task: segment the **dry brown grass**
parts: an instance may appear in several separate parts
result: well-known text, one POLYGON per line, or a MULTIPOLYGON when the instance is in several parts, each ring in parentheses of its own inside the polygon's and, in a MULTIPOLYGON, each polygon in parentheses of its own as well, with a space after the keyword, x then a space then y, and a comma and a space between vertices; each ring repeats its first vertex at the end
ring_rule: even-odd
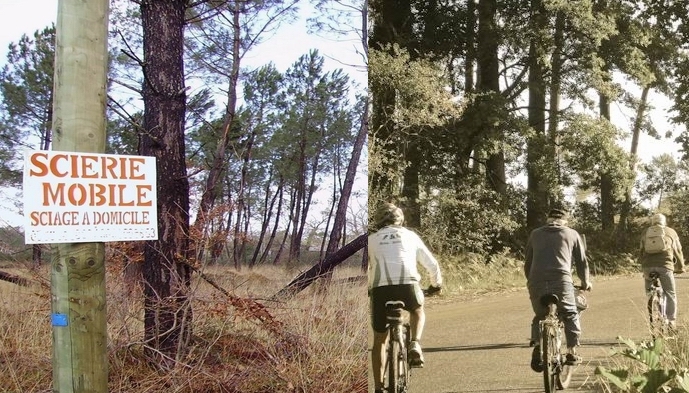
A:
MULTIPOLYGON (((125 281, 121 272, 109 270, 107 275, 108 319, 109 393, 153 393, 157 392, 202 393, 340 392, 347 393, 367 392, 367 302, 365 284, 333 285, 325 291, 318 291, 315 284, 287 302, 265 301, 294 277, 280 268, 266 267, 241 271, 227 268, 215 267, 204 272, 233 295, 258 299, 284 327, 277 334, 237 312, 228 302, 227 297, 198 277, 192 285, 194 320, 193 337, 188 346, 188 352, 173 369, 163 373, 146 362, 141 342, 143 335, 143 313, 140 290, 125 281)), ((52 337, 49 290, 46 286, 23 287, 0 281, 0 392, 26 393, 52 391, 52 337)), ((336 271, 336 278, 360 275, 357 268, 343 268, 336 271)), ((39 275, 46 281, 49 277, 47 269, 39 275)))

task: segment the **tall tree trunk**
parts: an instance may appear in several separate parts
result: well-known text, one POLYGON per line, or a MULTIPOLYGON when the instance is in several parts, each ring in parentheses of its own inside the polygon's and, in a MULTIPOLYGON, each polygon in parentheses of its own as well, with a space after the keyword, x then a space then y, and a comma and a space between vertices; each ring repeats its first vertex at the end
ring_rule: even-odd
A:
MULTIPOLYGON (((309 118, 307 117, 303 126, 300 144, 299 159, 299 178, 295 202, 296 208, 293 216, 294 226, 290 246, 290 263, 298 261, 300 258, 304 232, 314 193, 316 189, 316 180, 320 165, 320 160, 323 148, 318 145, 311 156, 307 156, 307 145, 314 142, 313 139, 308 137, 310 131, 309 127, 309 118)), ((324 125, 321 124, 319 137, 316 141, 324 139, 326 130, 324 125)))
MULTIPOLYGON (((551 70, 550 93, 549 91, 550 101, 548 127, 548 132, 557 174, 557 184, 561 184, 560 153, 560 138, 559 131, 561 78, 563 63, 565 18, 563 12, 559 11, 556 15, 553 52, 551 56, 551 70)), ((552 198, 558 198, 560 195, 553 195, 552 198)))
POLYGON ((143 123, 145 131, 141 137, 140 154, 157 157, 157 190, 159 240, 146 242, 143 271, 144 285, 144 339, 147 355, 155 359, 157 363, 171 367, 178 355, 183 354, 191 332, 192 313, 188 297, 191 271, 188 265, 189 239, 189 184, 186 171, 184 129, 186 99, 184 81, 183 53, 184 43, 183 31, 187 1, 183 0, 143 0, 140 7, 142 20, 144 55, 143 67, 144 76, 143 97, 145 106, 143 123))
MULTIPOLYGON (((259 259, 259 263, 263 263, 267 258, 271 251, 272 245, 276 237, 282 211, 282 207, 284 202, 283 194, 284 196, 284 184, 285 182, 284 177, 280 176, 277 192, 278 196, 278 205, 276 209, 274 225, 265 248, 259 259)), ((285 231, 288 232, 289 228, 286 228, 285 231)), ((273 262, 276 263, 277 259, 273 262)))
MULTIPOLYGON (((630 150, 630 158, 629 167, 634 177, 636 172, 638 145, 643 122, 647 107, 648 96, 650 89, 650 85, 645 85, 642 91, 641 97, 632 129, 632 138, 630 150)), ((625 200, 620 213, 620 218, 618 226, 618 240, 620 240, 629 233, 629 217, 631 212, 632 202, 632 192, 635 178, 631 178, 629 183, 625 192, 625 200)))
POLYGON ((202 194, 195 222, 192 227, 193 233, 197 234, 197 239, 193 239, 193 256, 198 257, 202 255, 202 239, 198 234, 204 233, 208 221, 213 218, 208 216, 215 203, 221 183, 220 181, 227 164, 226 153, 231 141, 231 134, 235 123, 237 100, 237 94, 241 56, 241 27, 240 20, 242 1, 236 1, 232 10, 233 41, 232 58, 232 66, 229 78, 227 96, 228 100, 225 113, 225 117, 222 125, 220 138, 217 145, 212 164, 208 173, 204 190, 202 194))
MULTIPOLYGON (((49 150, 50 148, 52 137, 52 132, 51 127, 53 120, 53 109, 51 105, 47 111, 47 115, 45 119, 42 123, 43 124, 42 129, 41 136, 42 134, 41 149, 44 150, 49 150)), ((40 244, 33 244, 32 247, 32 260, 33 264, 37 269, 40 265, 42 260, 42 250, 40 244)), ((50 97, 52 102, 53 93, 51 89, 50 97)))
POLYGON ((361 120, 360 127, 353 146, 352 153, 347 169, 343 186, 341 190, 332 230, 329 239, 326 251, 326 257, 336 251, 342 239, 342 235, 346 224, 346 216, 347 208, 352 191, 357 169, 368 131, 367 123, 368 115, 368 100, 366 100, 361 120))
MULTIPOLYGON (((219 214, 217 220, 207 221, 205 226, 199 229, 203 230, 203 234, 200 238, 199 235, 195 230, 191 231, 190 242, 198 241, 199 248, 192 247, 192 251, 190 251, 190 258, 196 257, 196 262, 208 264, 215 264, 218 260, 225 250, 231 230, 234 217, 234 203, 232 199, 232 194, 229 193, 221 197, 220 205, 228 207, 227 209, 215 209, 219 212, 226 212, 227 216, 222 218, 219 214), (206 247, 210 253, 210 258, 204 258, 206 247)), ((224 189, 230 189, 229 183, 235 183, 230 173, 225 173, 224 180, 225 184, 224 189)), ((232 255, 228 255, 229 260, 232 255)))
MULTIPOLYGON (((476 0, 467 0, 466 33, 466 48, 465 59, 464 82, 464 90, 465 94, 473 93, 476 89, 474 76, 477 59, 477 13, 476 0)), ((481 173, 479 161, 482 161, 479 157, 482 153, 474 149, 475 143, 469 142, 465 148, 457 154, 458 159, 456 165, 458 168, 454 187, 459 188, 463 183, 463 175, 469 171, 476 173, 481 173)), ((476 138, 472 137, 468 140, 473 140, 476 138)), ((456 130, 453 132, 460 132, 460 130, 456 130)), ((478 135, 478 131, 473 134, 478 135)))
MULTIPOLYGON (((477 90, 481 92, 492 92, 497 97, 499 92, 498 38, 496 19, 497 5, 496 0, 480 0, 478 7, 478 36, 477 45, 478 77, 477 90)), ((486 163, 486 180, 489 187, 503 196, 506 194, 506 177, 504 152, 500 150, 489 153, 486 163)), ((496 129, 492 122, 484 121, 481 132, 484 135, 500 135, 500 130, 496 129)))
MULTIPOLYGON (((599 174, 600 176, 600 201, 601 223, 603 231, 609 231, 614 229, 615 204, 614 187, 614 180, 609 172, 605 169, 601 169, 599 174)), ((599 94, 599 104, 600 116, 605 119, 610 120, 610 102, 608 97, 603 94, 599 94)))
MULTIPOLYGON (((600 218, 603 231, 610 231, 614 230, 615 203, 614 186, 614 180, 609 172, 604 168, 599 171, 600 183, 600 218)), ((604 83, 609 83, 613 77, 611 75, 613 62, 611 58, 616 51, 612 47, 613 43, 609 39, 605 39, 601 44, 599 51, 600 55, 604 62, 600 70, 603 76, 604 83)), ((599 108, 600 118, 610 121, 610 97, 599 91, 599 108)), ((596 13, 603 15, 607 14, 610 6, 607 0, 595 1, 593 6, 596 13)))
POLYGON ((311 170, 309 178, 309 183, 304 187, 305 193, 302 204, 301 215, 299 223, 299 229, 296 235, 295 249, 298 250, 299 254, 300 255, 306 223, 313 200, 314 193, 316 189, 316 182, 321 154, 319 152, 313 156, 311 164, 311 170))
POLYGON ((309 118, 305 116, 304 123, 302 126, 299 144, 299 150, 297 153, 298 159, 297 180, 296 182, 291 214, 293 224, 292 235, 290 239, 289 258, 288 263, 294 263, 300 258, 301 250, 301 237, 303 232, 302 223, 302 218, 305 217, 304 209, 306 205, 305 201, 308 193, 307 188, 307 171, 308 167, 307 162, 308 158, 306 152, 308 143, 307 135, 309 131, 309 118))
POLYGON ((301 225, 303 212, 304 202, 307 193, 306 188, 306 170, 307 168, 305 152, 307 142, 304 129, 300 144, 298 173, 298 177, 293 194, 294 195, 291 212, 292 230, 292 234, 290 239, 289 256, 288 263, 293 264, 300 258, 301 246, 301 225))
POLYGON ((544 50, 542 41, 536 35, 547 28, 547 18, 545 9, 541 0, 531 0, 532 22, 532 31, 535 37, 531 39, 529 51, 529 74, 528 78, 529 98, 528 120, 536 135, 529 140, 527 148, 527 187, 528 191, 527 200, 527 228, 532 229, 542 224, 548 205, 547 191, 544 177, 537 167, 537 161, 542 158, 545 141, 545 109, 546 101, 544 75, 544 68, 539 57, 544 50))
POLYGON ((261 223, 261 228, 253 255, 249 263, 249 267, 253 268, 258 262, 268 229, 269 228, 273 210, 279 194, 277 192, 271 196, 270 193, 270 188, 272 181, 272 174, 268 180, 267 180, 264 192, 265 197, 263 205, 264 212, 263 213, 261 223))
MULTIPOLYGON (((369 46, 377 50, 385 50, 388 44, 398 44, 400 48, 410 49, 413 27, 411 0, 370 0, 371 10, 375 15, 369 46)), ((379 156, 391 159, 390 165, 396 165, 399 161, 397 147, 398 141, 392 139, 395 132, 394 123, 390 119, 395 110, 395 92, 391 89, 385 89, 381 91, 372 91, 372 126, 370 140, 371 145, 380 150, 379 156)), ((382 172, 375 170, 370 173, 369 180, 369 195, 374 199, 387 199, 396 193, 394 181, 386 175, 386 171, 393 168, 385 167, 382 172)), ((410 51, 411 56, 417 56, 414 52, 410 51)))
POLYGON ((235 266, 240 266, 244 259, 243 252, 247 234, 246 232, 242 233, 242 224, 248 224, 249 216, 244 214, 245 210, 245 191, 252 152, 255 136, 255 130, 251 132, 248 138, 246 149, 243 153, 243 161, 240 175, 240 179, 237 194, 237 205, 236 203, 237 219, 235 225, 233 240, 233 257, 235 266))
POLYGON ((475 0, 467 0, 466 38, 465 36, 466 44, 466 53, 464 79, 464 89, 465 93, 470 93, 474 91, 474 63, 476 60, 476 5, 475 0))
MULTIPOLYGON (((294 223, 294 219, 287 220, 287 226, 285 229, 284 234, 275 256, 273 264, 279 264, 281 256, 284 251, 285 245, 289 236, 291 227, 294 223)), ((296 190, 292 189, 290 193, 290 200, 289 213, 290 217, 295 217, 295 210, 296 190)))
POLYGON ((342 188, 341 169, 341 155, 338 151, 337 158, 335 158, 336 163, 333 165, 332 172, 332 179, 333 183, 332 190, 332 197, 326 219, 323 238, 322 236, 320 248, 319 260, 322 260, 325 256, 327 252, 328 243, 328 234, 333 232, 330 228, 331 221, 335 221, 333 217, 336 211, 336 207, 339 203, 338 192, 341 192, 342 188))

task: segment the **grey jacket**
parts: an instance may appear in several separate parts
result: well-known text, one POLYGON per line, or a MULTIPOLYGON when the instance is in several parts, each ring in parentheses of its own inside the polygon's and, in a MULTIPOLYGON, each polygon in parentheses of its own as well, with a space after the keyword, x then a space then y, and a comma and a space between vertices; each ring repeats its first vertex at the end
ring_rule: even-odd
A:
POLYGON ((590 282, 589 277, 589 270, 586 258, 585 245, 577 231, 564 225, 553 223, 537 228, 531 232, 527 245, 524 272, 527 279, 527 284, 546 281, 554 281, 573 282, 572 273, 574 266, 583 286, 590 282))

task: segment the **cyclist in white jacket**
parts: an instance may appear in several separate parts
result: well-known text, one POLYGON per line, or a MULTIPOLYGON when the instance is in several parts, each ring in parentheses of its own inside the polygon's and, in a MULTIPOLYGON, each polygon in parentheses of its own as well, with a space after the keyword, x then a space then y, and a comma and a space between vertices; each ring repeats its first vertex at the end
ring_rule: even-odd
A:
POLYGON ((374 336, 372 352, 372 368, 376 392, 382 392, 383 384, 382 358, 387 335, 385 303, 389 301, 400 300, 405 303, 405 309, 410 312, 411 342, 409 356, 412 367, 423 367, 424 362, 420 342, 425 321, 424 304, 424 296, 419 283, 421 277, 417 269, 418 262, 428 271, 431 283, 430 292, 438 292, 442 284, 442 278, 438 262, 417 234, 402 226, 404 217, 401 209, 391 203, 384 203, 377 210, 374 217, 375 227, 379 229, 368 237, 368 284, 370 297, 371 315, 374 336))

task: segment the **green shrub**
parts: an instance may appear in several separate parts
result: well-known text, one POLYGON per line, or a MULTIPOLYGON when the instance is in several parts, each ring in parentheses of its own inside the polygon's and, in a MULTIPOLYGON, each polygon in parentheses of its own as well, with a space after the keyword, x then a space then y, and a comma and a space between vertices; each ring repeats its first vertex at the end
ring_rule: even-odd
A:
POLYGON ((520 222, 524 222, 515 211, 520 212, 520 198, 505 198, 513 201, 517 200, 514 206, 509 207, 496 192, 477 185, 465 185, 452 192, 444 191, 420 203, 425 208, 422 212, 422 236, 435 252, 447 255, 458 255, 464 253, 472 253, 484 255, 490 255, 518 247, 527 240, 520 238, 520 222))
POLYGON ((677 340, 675 344, 671 344, 662 338, 657 338, 652 341, 644 341, 638 344, 631 340, 619 338, 617 339, 626 346, 612 355, 614 356, 622 356, 624 361, 612 370, 602 366, 598 366, 595 371, 602 385, 608 387, 612 383, 620 392, 641 393, 668 392, 673 393, 689 393, 689 370, 681 364, 687 360, 683 358, 682 352, 677 352, 679 342, 683 342, 686 348, 686 331, 683 339, 677 340))

